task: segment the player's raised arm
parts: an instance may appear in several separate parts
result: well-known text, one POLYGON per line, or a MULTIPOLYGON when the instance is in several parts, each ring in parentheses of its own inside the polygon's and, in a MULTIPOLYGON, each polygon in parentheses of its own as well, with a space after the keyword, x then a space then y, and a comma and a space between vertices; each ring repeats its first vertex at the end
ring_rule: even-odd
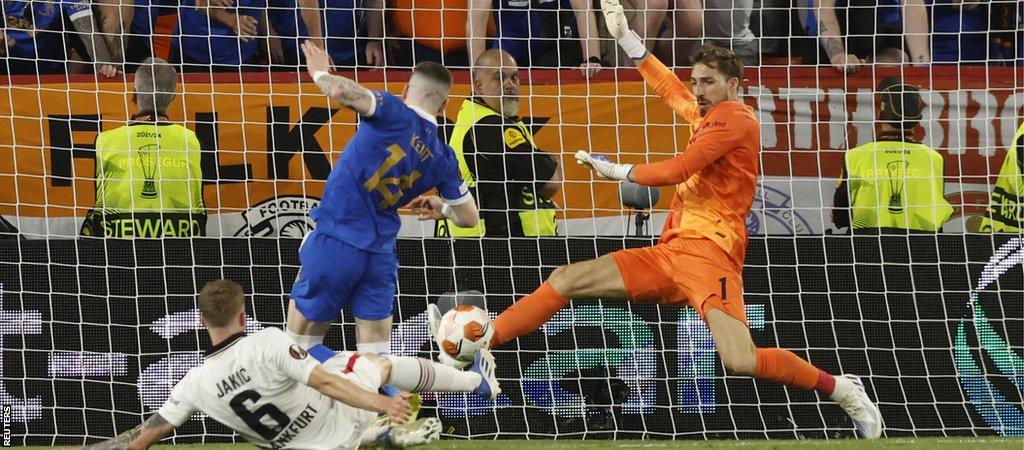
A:
POLYGON ((666 104, 688 121, 693 122, 699 118, 699 110, 696 98, 685 86, 674 73, 653 55, 649 53, 645 45, 637 33, 630 29, 622 8, 618 0, 602 0, 601 4, 606 26, 610 34, 616 38, 618 44, 634 62, 644 79, 662 98, 666 104))
POLYGON ((85 447, 87 450, 110 449, 146 449, 153 445, 171 433, 177 427, 166 420, 158 413, 150 416, 146 421, 134 428, 106 441, 85 447))
POLYGON ((308 72, 322 92, 336 102, 364 116, 372 115, 376 105, 375 97, 370 90, 347 78, 330 74, 330 59, 325 50, 307 41, 302 44, 302 50, 306 58, 306 63, 308 72))

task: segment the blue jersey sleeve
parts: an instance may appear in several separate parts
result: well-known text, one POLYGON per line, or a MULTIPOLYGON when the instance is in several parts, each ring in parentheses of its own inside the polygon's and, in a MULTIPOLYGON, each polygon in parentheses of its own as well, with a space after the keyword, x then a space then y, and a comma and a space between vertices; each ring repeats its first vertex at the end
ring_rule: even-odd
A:
POLYGON ((439 195, 448 203, 454 205, 460 204, 470 200, 471 196, 469 195, 468 182, 462 178, 461 172, 453 151, 449 148, 446 148, 451 157, 447 158, 447 163, 437 187, 439 195))
POLYGON ((412 112, 401 99, 385 91, 373 91, 375 102, 374 112, 370 115, 362 117, 364 121, 379 129, 400 129, 407 126, 408 122, 403 120, 403 116, 412 112))
POLYGON ((61 6, 67 16, 72 20, 84 15, 91 15, 91 11, 89 2, 82 0, 61 0, 61 6))

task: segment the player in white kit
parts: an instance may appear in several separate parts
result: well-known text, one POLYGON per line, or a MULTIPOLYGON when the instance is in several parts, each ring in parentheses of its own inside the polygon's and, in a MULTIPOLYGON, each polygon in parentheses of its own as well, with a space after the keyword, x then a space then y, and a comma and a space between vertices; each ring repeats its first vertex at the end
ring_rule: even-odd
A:
MULTIPOLYGON (((409 392, 432 391, 456 391, 473 392, 492 401, 500 391, 494 373, 493 359, 489 352, 481 352, 470 371, 462 371, 420 358, 342 352, 321 364, 295 343, 281 329, 269 327, 247 336, 245 330, 244 294, 240 286, 226 279, 205 284, 199 296, 199 305, 203 324, 209 331, 213 345, 206 353, 203 364, 190 370, 177 384, 165 404, 141 425, 112 439, 89 448, 147 448, 169 434, 199 411, 230 427, 251 443, 265 448, 352 449, 359 447, 363 435, 380 412, 387 414, 393 423, 401 424, 410 418, 411 410, 406 398, 378 395, 377 389, 385 383, 409 392)), ((394 427, 385 443, 401 446, 412 443, 408 436, 400 436, 401 427, 394 427)))

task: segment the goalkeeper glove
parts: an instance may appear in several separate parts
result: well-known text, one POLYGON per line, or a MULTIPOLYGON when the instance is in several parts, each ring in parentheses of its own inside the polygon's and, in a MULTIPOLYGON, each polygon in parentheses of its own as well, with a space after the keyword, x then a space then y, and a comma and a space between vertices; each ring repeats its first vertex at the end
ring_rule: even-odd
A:
POLYGON ((616 38, 619 45, 626 53, 631 58, 635 60, 643 59, 647 54, 647 49, 640 37, 630 29, 621 5, 618 0, 601 0, 602 12, 605 18, 605 23, 610 35, 616 38))
POLYGON ((582 165, 595 172, 602 178, 621 181, 628 180, 628 177, 633 168, 633 164, 625 164, 613 163, 600 156, 592 155, 588 152, 580 150, 575 155, 578 164, 582 165))

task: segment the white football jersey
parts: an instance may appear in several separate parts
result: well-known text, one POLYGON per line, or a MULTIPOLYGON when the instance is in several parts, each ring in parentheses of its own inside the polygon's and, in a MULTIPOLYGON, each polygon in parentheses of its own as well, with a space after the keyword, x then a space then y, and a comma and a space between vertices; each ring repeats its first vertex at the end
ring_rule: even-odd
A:
MULTIPOLYGON (((203 364, 190 370, 175 386, 169 398, 157 412, 170 423, 180 427, 194 412, 200 411, 233 429, 250 442, 262 447, 315 449, 356 448, 363 430, 374 413, 353 408, 335 401, 306 385, 311 372, 320 364, 278 328, 269 327, 250 335, 236 334, 208 350, 203 364)), ((338 365, 334 357, 324 368, 346 378, 350 378, 331 367, 338 365)), ((368 361, 358 361, 368 366, 368 361)))

